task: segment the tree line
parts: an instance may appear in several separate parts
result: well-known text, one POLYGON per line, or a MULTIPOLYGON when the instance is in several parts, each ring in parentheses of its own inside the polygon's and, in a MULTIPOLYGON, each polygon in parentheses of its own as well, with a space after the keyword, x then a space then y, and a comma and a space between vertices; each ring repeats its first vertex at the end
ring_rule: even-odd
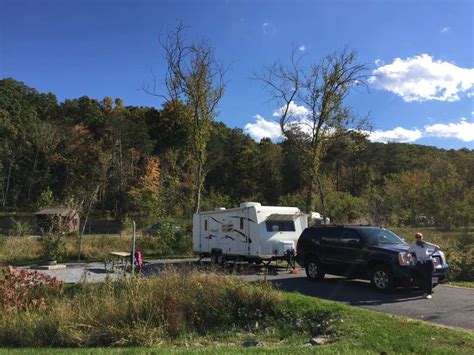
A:
POLYGON ((348 131, 327 142, 324 151, 318 152, 318 175, 307 166, 312 143, 307 134, 295 126, 285 132, 285 139, 276 143, 266 138, 257 143, 239 128, 229 128, 223 123, 209 120, 204 143, 206 158, 198 163, 195 153, 204 154, 195 144, 195 118, 192 106, 180 97, 169 100, 160 108, 125 106, 122 100, 106 97, 100 101, 85 96, 59 102, 53 93, 41 93, 13 79, 2 79, 0 83, 0 207, 2 211, 33 211, 41 207, 72 204, 96 217, 122 220, 133 218, 145 225, 161 218, 189 218, 195 210, 198 189, 202 189, 201 210, 235 206, 244 201, 258 201, 264 204, 297 206, 308 212, 308 195, 312 196, 311 210, 322 211, 335 222, 367 221, 379 224, 402 225, 432 225, 447 227, 471 225, 474 214, 474 151, 468 149, 448 150, 412 144, 388 143, 370 143, 362 133, 348 131), (200 163, 201 172, 196 181, 196 165, 200 163), (316 178, 318 190, 312 190, 316 178))

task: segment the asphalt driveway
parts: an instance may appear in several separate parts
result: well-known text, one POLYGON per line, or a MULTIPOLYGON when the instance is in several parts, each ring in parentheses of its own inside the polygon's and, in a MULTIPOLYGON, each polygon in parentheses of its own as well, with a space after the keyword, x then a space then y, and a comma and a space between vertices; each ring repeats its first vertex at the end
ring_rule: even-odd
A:
MULTIPOLYGON (((434 290, 433 298, 429 300, 423 298, 423 293, 417 290, 397 289, 394 293, 388 294, 379 293, 371 288, 369 282, 361 280, 352 280, 328 275, 325 280, 318 282, 309 281, 306 277, 304 270, 301 270, 300 274, 294 275, 281 272, 277 275, 268 276, 268 280, 270 280, 280 289, 291 292, 298 292, 306 295, 340 302, 377 311, 426 321, 448 326, 457 327, 474 330, 474 289, 438 285, 434 290)), ((256 279, 252 276, 246 276, 245 279, 256 279)))

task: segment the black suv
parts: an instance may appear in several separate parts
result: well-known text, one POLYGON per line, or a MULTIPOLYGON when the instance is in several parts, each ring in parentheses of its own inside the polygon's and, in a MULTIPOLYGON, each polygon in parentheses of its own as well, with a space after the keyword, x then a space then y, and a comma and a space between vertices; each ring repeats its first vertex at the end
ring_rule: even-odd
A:
MULTIPOLYGON (((416 281, 415 262, 413 256, 408 253, 409 244, 388 229, 370 226, 334 225, 323 225, 306 228, 301 235, 297 244, 297 254, 296 259, 299 264, 306 269, 307 277, 312 280, 322 280, 326 273, 354 278, 369 279, 375 288, 381 291, 389 291, 398 286, 412 286, 416 281)), ((442 281, 446 278, 448 268, 443 252, 437 251, 433 257, 435 268, 433 279, 434 285, 442 281)))

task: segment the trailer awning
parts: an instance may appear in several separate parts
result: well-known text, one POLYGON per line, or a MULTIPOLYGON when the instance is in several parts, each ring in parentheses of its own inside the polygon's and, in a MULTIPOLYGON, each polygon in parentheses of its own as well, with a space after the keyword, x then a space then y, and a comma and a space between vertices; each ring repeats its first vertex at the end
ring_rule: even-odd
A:
POLYGON ((273 214, 269 215, 266 219, 266 221, 293 221, 297 219, 299 217, 304 216, 304 214, 298 213, 296 214, 273 214))

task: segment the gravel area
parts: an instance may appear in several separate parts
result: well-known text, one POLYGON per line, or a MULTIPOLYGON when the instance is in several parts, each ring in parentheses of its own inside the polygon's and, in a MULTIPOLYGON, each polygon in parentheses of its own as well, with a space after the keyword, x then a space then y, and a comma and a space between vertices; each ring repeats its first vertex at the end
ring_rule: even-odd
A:
MULTIPOLYGON (((106 271, 104 262, 93 262, 89 263, 68 263, 66 268, 49 270, 35 270, 36 271, 43 273, 66 283, 76 283, 85 282, 89 283, 104 282, 107 278, 115 280, 131 274, 127 272, 124 272, 117 267, 113 273, 109 270, 106 271)), ((193 263, 197 261, 197 259, 167 259, 165 260, 160 260, 148 261, 143 268, 143 273, 147 275, 159 272, 164 268, 172 266, 182 267, 193 263)), ((16 269, 22 269, 33 270, 35 266, 28 266, 24 267, 19 267, 16 269)))

